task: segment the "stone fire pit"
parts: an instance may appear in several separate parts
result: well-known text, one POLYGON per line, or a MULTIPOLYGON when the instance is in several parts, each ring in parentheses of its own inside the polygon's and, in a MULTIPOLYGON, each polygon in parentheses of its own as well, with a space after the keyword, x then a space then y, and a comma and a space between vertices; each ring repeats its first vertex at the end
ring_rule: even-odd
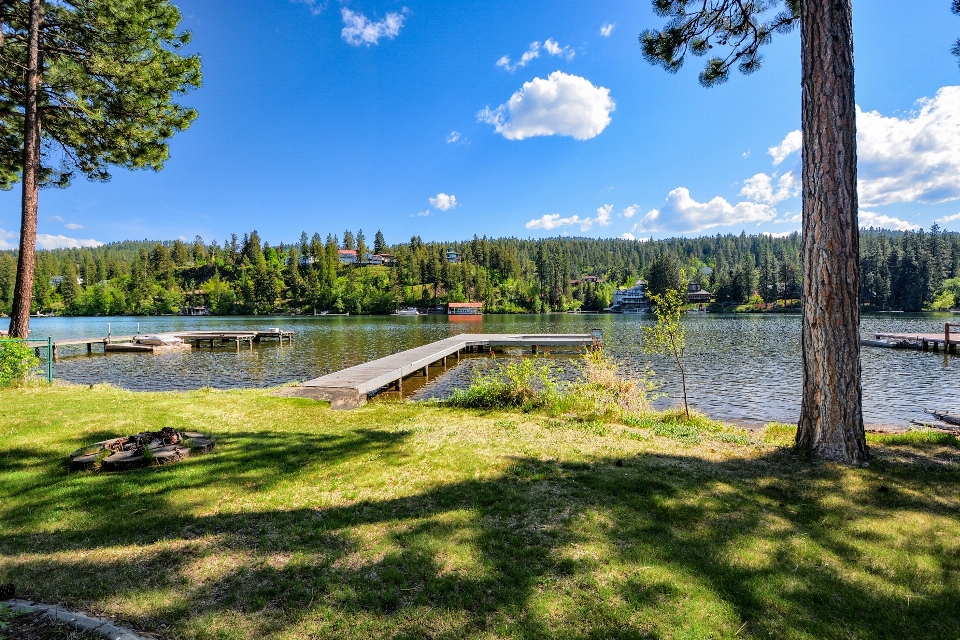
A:
POLYGON ((212 438, 204 434, 192 432, 179 432, 170 427, 166 427, 156 432, 146 431, 134 435, 101 441, 79 449, 70 454, 70 470, 84 470, 96 468, 106 471, 122 471, 146 466, 176 463, 194 454, 210 452, 215 446, 212 438))

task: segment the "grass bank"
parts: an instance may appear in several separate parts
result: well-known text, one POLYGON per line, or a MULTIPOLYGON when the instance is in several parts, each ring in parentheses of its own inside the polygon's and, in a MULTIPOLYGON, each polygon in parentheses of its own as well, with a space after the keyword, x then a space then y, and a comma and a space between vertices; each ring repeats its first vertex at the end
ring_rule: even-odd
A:
POLYGON ((334 412, 313 401, 273 397, 262 391, 136 393, 101 386, 0 390, 0 581, 15 581, 25 596, 88 611, 172 638, 560 637, 565 638, 955 638, 960 636, 960 452, 955 439, 924 435, 870 443, 878 457, 868 469, 809 463, 791 454, 789 427, 775 425, 759 434, 703 426, 693 429, 653 418, 626 425, 567 421, 532 414, 472 411, 405 404, 376 404, 351 412, 334 412), (85 442, 167 425, 214 433, 219 439, 216 452, 178 464, 118 474, 65 471, 65 455, 85 442))

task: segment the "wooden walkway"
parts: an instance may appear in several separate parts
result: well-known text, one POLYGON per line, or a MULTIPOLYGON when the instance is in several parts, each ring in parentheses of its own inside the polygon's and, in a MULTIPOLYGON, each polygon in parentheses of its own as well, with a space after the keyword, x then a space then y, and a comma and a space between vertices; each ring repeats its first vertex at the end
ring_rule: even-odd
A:
POLYGON ((453 357, 459 358, 461 353, 482 352, 498 347, 530 347, 535 354, 541 348, 564 347, 592 347, 603 342, 599 333, 595 336, 591 334, 462 334, 355 366, 308 381, 299 386, 281 389, 280 395, 329 400, 333 409, 352 409, 365 404, 368 395, 388 385, 399 391, 404 377, 419 373, 427 377, 430 365, 437 362, 446 363, 446 358, 453 357))
POLYGON ((952 323, 945 323, 943 333, 908 334, 904 333, 875 333, 876 340, 893 343, 895 347, 911 348, 920 349, 924 351, 932 350, 936 352, 942 347, 945 351, 956 353, 958 344, 960 344, 960 334, 954 330, 960 328, 960 324, 952 323))

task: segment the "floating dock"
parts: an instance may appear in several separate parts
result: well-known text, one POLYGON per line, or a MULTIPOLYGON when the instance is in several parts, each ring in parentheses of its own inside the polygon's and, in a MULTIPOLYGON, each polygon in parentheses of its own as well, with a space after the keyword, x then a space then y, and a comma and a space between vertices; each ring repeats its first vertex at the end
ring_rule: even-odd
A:
POLYGON ((954 330, 960 329, 960 324, 952 323, 945 323, 943 333, 875 333, 876 340, 887 344, 881 345, 897 348, 911 348, 926 351, 931 350, 937 353, 942 347, 945 352, 956 353, 958 344, 960 344, 960 334, 954 330))
POLYGON ((418 373, 428 378, 430 365, 439 361, 445 364, 448 357, 459 358, 462 353, 483 352, 499 347, 530 347, 532 353, 536 353, 542 348, 569 347, 594 348, 602 344, 602 335, 598 330, 589 334, 462 334, 355 366, 308 381, 297 387, 288 387, 279 391, 278 395, 309 398, 329 401, 333 409, 352 409, 364 405, 369 394, 389 385, 401 391, 403 378, 418 373))
MULTIPOLYGON (((190 343, 199 347, 206 343, 211 349, 218 344, 222 345, 234 343, 238 352, 242 345, 248 345, 252 351, 253 344, 270 339, 277 339, 281 345, 286 341, 292 344, 294 332, 282 330, 270 330, 266 331, 195 331, 167 332, 149 335, 165 338, 180 338, 187 346, 175 345, 146 345, 137 343, 138 339, 144 338, 149 334, 143 334, 120 336, 106 336, 57 340, 53 341, 53 356, 56 361, 59 357, 59 348, 66 346, 86 345, 87 353, 93 353, 93 345, 102 345, 104 353, 115 352, 138 352, 155 353, 190 349, 190 343)), ((31 340, 30 342, 36 343, 41 341, 31 340)))

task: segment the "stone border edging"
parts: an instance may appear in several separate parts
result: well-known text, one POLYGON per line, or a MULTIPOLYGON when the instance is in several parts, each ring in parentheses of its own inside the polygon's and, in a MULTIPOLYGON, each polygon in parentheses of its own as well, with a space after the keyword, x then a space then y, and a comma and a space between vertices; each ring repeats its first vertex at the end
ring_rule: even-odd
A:
POLYGON ((43 611, 45 616, 50 617, 82 630, 94 632, 109 640, 154 640, 137 634, 129 629, 113 625, 111 621, 68 611, 54 605, 39 604, 24 600, 13 599, 1 602, 8 605, 13 611, 26 612, 43 611))

